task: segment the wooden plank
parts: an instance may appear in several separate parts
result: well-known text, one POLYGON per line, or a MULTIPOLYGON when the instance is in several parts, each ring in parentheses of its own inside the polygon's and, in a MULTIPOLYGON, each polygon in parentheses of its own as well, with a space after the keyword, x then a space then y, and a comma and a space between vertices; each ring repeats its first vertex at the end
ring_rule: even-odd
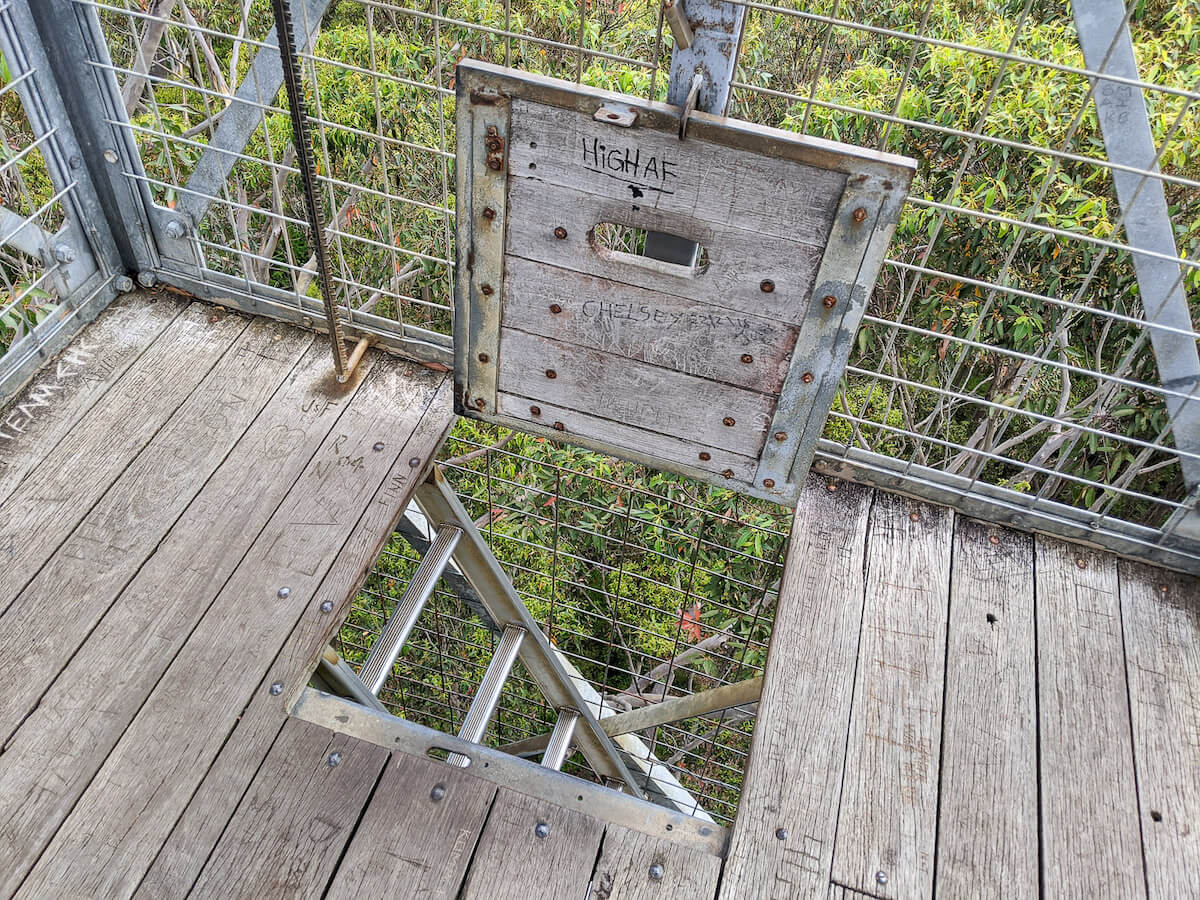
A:
POLYGON ((688 898, 695 900, 715 897, 722 862, 719 857, 615 824, 609 824, 606 828, 600 855, 592 878, 593 884, 591 896, 594 900, 629 900, 633 898, 688 898))
POLYGON ((814 896, 825 890, 830 878, 843 763, 864 599, 864 566, 867 521, 873 494, 869 488, 811 477, 806 481, 794 518, 748 765, 722 882, 721 897, 730 900, 754 896, 781 898, 814 896))
MULTIPOLYGON (((749 482, 753 480, 757 464, 756 459, 724 450, 718 447, 688 441, 665 434, 628 426, 622 423, 604 420, 604 439, 610 444, 640 447, 643 452, 678 461, 695 469, 725 475, 731 479, 749 482), (702 453, 707 455, 707 459, 700 458, 702 453)), ((502 392, 498 396, 498 413, 521 421, 534 422, 561 432, 565 440, 570 440, 571 436, 595 432, 597 427, 595 418, 584 413, 542 401, 533 402, 526 398, 502 392)))
MULTIPOLYGON (((0 755, 0 895, 11 895, 54 834, 241 559, 344 411, 360 381, 341 389, 330 379, 327 349, 318 343, 308 353, 114 604, 0 755), (271 477, 263 478, 263 463, 271 465, 271 477)), ((360 378, 369 372, 377 358, 368 355, 358 369, 360 378)))
POLYGON ((497 790, 493 785, 444 763, 395 751, 326 896, 351 900, 367 897, 411 897, 455 899, 497 790))
POLYGON ((0 609, 4 609, 29 582, 95 503, 193 390, 247 325, 247 320, 232 316, 219 316, 211 323, 211 308, 196 303, 175 320, 22 483, 5 502, 0 527, 0 609))
MULTIPOLYGON (((448 378, 436 378, 434 395, 415 430, 405 443, 374 500, 366 508, 324 580, 254 692, 231 735, 160 850, 137 893, 141 896, 172 898, 186 893, 233 811, 236 797, 231 797, 229 785, 246 783, 266 755, 281 723, 286 719, 294 697, 307 683, 322 649, 327 645, 344 620, 352 600, 408 504, 413 488, 420 482, 452 422, 452 384, 448 378), (284 686, 278 695, 270 693, 273 684, 284 686), (326 602, 333 605, 328 613, 321 611, 326 602)), ((427 371, 403 367, 408 376, 421 372, 418 391, 429 390, 427 371)))
POLYGON ((1145 895, 1146 889, 1135 782, 1116 565, 1112 557, 1060 541, 1036 537, 1036 577, 1038 656, 1038 708, 1040 759, 1042 883, 1045 896, 1107 896, 1129 898, 1145 895))
POLYGON ((527 900, 532 892, 540 896, 559 898, 582 898, 586 896, 604 829, 600 820, 543 800, 501 788, 498 792, 471 864, 461 896, 466 900, 527 900), (539 824, 548 827, 544 837, 538 835, 539 824))
POLYGON ((779 393, 787 369, 798 329, 768 319, 626 285, 510 256, 506 261, 503 325, 530 333, 764 393, 779 393))
POLYGON ((366 506, 372 501, 402 451, 403 439, 416 427, 442 377, 416 366, 395 363, 374 367, 333 430, 248 551, 22 885, 25 896, 52 894, 114 895, 133 891, 254 693, 271 660, 309 603, 366 506), (132 786, 142 787, 134 804, 127 793, 132 786))
POLYGON ((932 896, 952 525, 951 511, 889 494, 878 494, 871 515, 867 552, 866 595, 850 725, 832 880, 851 888, 883 897, 927 897, 932 896))
POLYGON ((185 307, 184 303, 150 294, 137 293, 128 295, 107 308, 53 360, 37 373, 29 385, 0 412, 0 504, 7 498, 29 472, 35 468, 185 307))
POLYGON ((1121 561, 1118 575, 1132 722, 1133 746, 1149 896, 1159 899, 1183 897, 1196 894, 1196 862, 1200 860, 1200 634, 1200 579, 1121 561))
POLYGON ((951 581, 937 851, 937 893, 946 896, 1036 896, 1038 892, 1037 761, 1033 552, 1032 537, 959 517, 956 523, 951 581))
POLYGON ((855 900, 855 898, 868 898, 873 896, 872 894, 860 892, 832 882, 829 884, 828 900, 855 900))
POLYGON ((734 311, 796 325, 804 321, 822 251, 814 246, 724 226, 682 214, 670 214, 543 183, 534 179, 510 177, 507 254, 734 311), (673 234, 695 241, 707 251, 708 267, 698 274, 685 275, 678 266, 668 266, 642 256, 619 255, 598 248, 592 232, 600 222, 673 234), (760 285, 770 279, 774 287, 768 294, 760 285), (558 228, 565 229, 565 238, 555 233, 558 228))
POLYGON ((775 405, 772 397, 571 345, 507 328, 504 334, 500 362, 500 386, 503 391, 579 411, 576 421, 576 432, 598 439, 610 434, 609 421, 618 421, 649 431, 664 433, 745 456, 757 457, 775 405))
POLYGON ((251 424, 312 341, 311 335, 268 320, 255 320, 127 468, 0 619, 0 681, 9 686, 0 696, 0 734, 6 741, 102 617, 110 605, 251 424))
POLYGON ((266 896, 319 896, 329 881, 389 756, 383 748, 292 718, 285 725, 194 888, 196 896, 257 899, 266 896))
POLYGON ((701 208, 715 223, 823 247, 846 175, 784 159, 692 138, 680 143, 676 132, 637 126, 627 129, 595 121, 590 114, 517 99, 512 102, 512 136, 509 153, 511 173, 672 213, 690 215, 701 208))

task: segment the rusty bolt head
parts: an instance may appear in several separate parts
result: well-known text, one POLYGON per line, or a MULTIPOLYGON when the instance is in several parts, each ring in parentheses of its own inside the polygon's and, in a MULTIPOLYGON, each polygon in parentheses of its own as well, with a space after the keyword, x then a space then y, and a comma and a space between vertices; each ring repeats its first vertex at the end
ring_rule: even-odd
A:
POLYGON ((484 218, 490 220, 494 219, 496 214, 494 209, 488 207, 484 209, 482 214, 484 218))
POLYGON ((485 145, 488 150, 494 152, 500 150, 503 146, 503 140, 492 130, 485 139, 485 145))
POLYGON ((919 522, 921 518, 920 512, 914 511, 909 514, 910 521, 915 522, 919 522))
POLYGON ((540 407, 536 405, 530 406, 530 413, 535 416, 540 416, 541 412, 540 407))
POLYGON ((498 171, 502 168, 502 161, 497 158, 492 158, 487 160, 487 167, 493 170, 498 171))
POLYGON ((1085 558, 1081 557, 1076 559, 1076 564, 1078 568, 1082 569, 1086 569, 1088 564, 1085 558))
POLYGON ((721 473, 724 478, 729 479, 733 477, 734 473, 732 469, 726 469, 721 473))
POLYGON ((747 353, 748 354, 742 354, 740 358, 742 363, 747 364, 753 363, 754 359, 752 355, 747 353))
POLYGON ((564 425, 561 421, 557 421, 552 424, 554 429, 561 432, 566 430, 564 425))
POLYGON ((480 288, 481 292, 486 296, 492 295, 494 291, 493 287, 489 284, 484 283, 480 288))
POLYGON ((484 398, 480 397, 475 399, 475 405, 478 410, 482 410, 486 407, 486 402, 484 398))
POLYGON ((554 369, 545 369, 545 376, 549 379, 554 379, 558 376, 554 369))
POLYGON ((1160 593, 1165 594, 1169 593, 1169 586, 1165 583, 1159 585, 1159 589, 1160 593))
POLYGON ((993 545, 997 545, 1001 542, 999 536, 995 534, 991 534, 989 536, 989 540, 993 545))
POLYGON ((802 382, 806 384, 811 384, 814 379, 813 372, 805 372, 801 377, 802 382))
POLYGON ((734 417, 727 416, 722 419, 724 425, 727 427, 732 427, 736 424, 734 417))
POLYGON ((562 308, 560 304, 554 303, 549 306, 550 313, 554 314, 558 314, 562 312, 562 308))
POLYGON ((488 363, 490 359, 489 354, 485 353, 479 353, 478 358, 479 362, 484 363, 488 363))
POLYGON ((832 295, 827 295, 822 299, 822 303, 825 309, 833 309, 837 303, 837 298, 832 295))
POLYGON ((765 293, 772 293, 775 289, 775 283, 769 279, 765 279, 760 282, 760 290, 765 293))
POLYGON ((778 442, 784 442, 787 438, 787 433, 784 431, 777 431, 774 435, 774 439, 778 442))
POLYGON ((485 132, 489 135, 498 135, 497 127, 493 125, 488 125, 485 132))
POLYGON ((773 479, 768 478, 763 480, 763 486, 768 489, 774 488, 775 484, 773 479))
POLYGON ((567 232, 565 228, 561 226, 559 226, 554 229, 554 233, 555 237, 561 240, 567 238, 567 232))
POLYGON ((867 213, 864 207, 858 207, 853 211, 852 216, 854 223, 861 223, 866 220, 867 213))
POLYGON ((706 451, 702 451, 697 455, 701 461, 709 461, 711 458, 711 454, 706 451))

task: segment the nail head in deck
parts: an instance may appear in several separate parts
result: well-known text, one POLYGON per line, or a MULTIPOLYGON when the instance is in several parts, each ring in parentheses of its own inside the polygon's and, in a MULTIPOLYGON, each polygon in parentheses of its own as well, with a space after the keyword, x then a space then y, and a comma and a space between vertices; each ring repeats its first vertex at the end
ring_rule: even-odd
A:
POLYGON ((561 421, 557 421, 552 424, 554 429, 561 432, 566 430, 564 425, 561 421))
POLYGON ((760 282, 760 290, 765 293, 772 293, 775 289, 775 283, 769 279, 765 279, 760 282))
POLYGON ((711 458, 711 454, 706 451, 701 451, 698 455, 699 459, 703 461, 709 461, 711 458))
POLYGON ((806 384, 811 384, 814 379, 813 372, 805 372, 801 377, 802 382, 806 384))
POLYGON ((786 828, 781 827, 776 829, 775 834, 776 838, 781 841, 785 841, 788 839, 789 833, 786 828))
POLYGON ((373 450, 376 452, 379 452, 383 450, 385 446, 381 440, 380 442, 376 442, 373 446, 373 450))
POLYGON ((763 484, 765 488, 770 489, 774 488, 776 482, 772 479, 768 478, 763 480, 763 484))
POLYGON ((736 423, 734 418, 730 416, 727 416, 722 419, 724 425, 727 427, 733 427, 736 423))
POLYGON ((484 209, 482 214, 484 218, 490 220, 494 219, 495 215, 495 210, 490 207, 484 209))
POLYGON ((335 767, 340 764, 342 757, 340 752, 335 751, 328 756, 327 763, 330 767, 335 767))
POLYGON ((784 442, 787 438, 787 433, 784 431, 777 431, 774 435, 774 439, 779 442, 784 442))
POLYGON ((854 223, 862 223, 866 218, 867 214, 866 209, 862 207, 858 207, 853 211, 852 216, 854 223))
POLYGON ((550 312, 554 314, 558 314, 562 312, 562 308, 560 304, 554 303, 549 306, 550 312))
POLYGON ((277 594, 279 598, 284 599, 288 598, 291 592, 289 587, 284 586, 278 589, 277 594))
POLYGON ((433 787, 430 793, 430 797, 433 802, 439 802, 446 796, 446 789, 444 785, 439 783, 433 787))
POLYGON ((270 685, 269 691, 272 696, 277 696, 281 694, 283 690, 283 684, 280 682, 275 682, 270 685))
POLYGON ((837 303, 837 298, 832 295, 826 295, 822 301, 824 308, 829 309, 833 309, 837 303))
POLYGON ((550 828, 548 824, 544 822, 540 822, 534 827, 535 835, 539 838, 546 838, 550 832, 550 828))
POLYGON ((541 416, 541 411, 539 406, 534 405, 530 407, 530 413, 535 416, 541 416))
POLYGON ((410 468, 416 468, 421 465, 421 461, 420 457, 411 457, 408 462, 410 468))
POLYGON ((881 870, 876 872, 875 879, 879 885, 886 885, 889 879, 887 873, 881 870))
POLYGON ((732 469, 726 469, 721 473, 724 478, 729 479, 733 477, 734 473, 732 469))
POLYGON ((490 359, 489 354, 485 353, 479 353, 478 358, 479 362, 484 363, 488 363, 490 359))
POLYGON ((1087 561, 1081 557, 1076 559, 1076 564, 1078 568, 1083 569, 1087 569, 1087 561))
POLYGON ((650 865, 648 872, 649 878, 653 880, 662 880, 664 873, 664 869, 662 865, 658 863, 650 865))
POLYGON ((493 287, 489 284, 485 284, 481 285, 481 292, 486 296, 492 295, 494 291, 493 287))
POLYGON ((566 239, 567 235, 567 232, 565 228, 561 226, 554 228, 554 233, 555 237, 561 240, 566 239))
POLYGON ((334 604, 331 600, 326 600, 320 604, 320 611, 325 614, 330 613, 333 609, 334 604))
POLYGON ((748 354, 743 354, 740 358, 742 363, 747 364, 752 364, 754 359, 752 355, 747 353, 748 354))
POLYGON ((554 369, 545 369, 545 376, 549 379, 554 379, 558 376, 554 369))

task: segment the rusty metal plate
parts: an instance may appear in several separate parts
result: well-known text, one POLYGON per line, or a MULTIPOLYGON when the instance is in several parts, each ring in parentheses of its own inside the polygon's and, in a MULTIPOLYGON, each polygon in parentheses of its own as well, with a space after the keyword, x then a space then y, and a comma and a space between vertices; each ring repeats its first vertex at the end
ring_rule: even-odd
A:
POLYGON ((457 77, 458 203, 455 344, 456 403, 463 414, 572 442, 789 504, 796 499, 915 169, 912 160, 698 113, 691 114, 681 140, 681 109, 467 60, 459 64, 457 77), (697 248, 688 266, 643 255, 647 234, 697 248))

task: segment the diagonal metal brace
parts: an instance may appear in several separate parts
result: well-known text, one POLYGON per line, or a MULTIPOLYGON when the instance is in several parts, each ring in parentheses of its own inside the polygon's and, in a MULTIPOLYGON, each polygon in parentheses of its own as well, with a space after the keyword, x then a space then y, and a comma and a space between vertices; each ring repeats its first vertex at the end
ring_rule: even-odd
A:
POLYGON ((454 524, 463 529, 464 535, 455 548, 454 560, 483 602, 493 620, 502 628, 513 625, 523 628, 527 635, 520 645, 520 658, 552 708, 571 709, 579 712, 583 729, 577 729, 574 741, 596 774, 625 783, 631 794, 642 800, 646 798, 621 759, 612 741, 592 714, 565 670, 555 657, 545 636, 517 594, 454 491, 436 465, 428 478, 415 492, 415 500, 432 525, 438 529, 444 524, 454 524))

